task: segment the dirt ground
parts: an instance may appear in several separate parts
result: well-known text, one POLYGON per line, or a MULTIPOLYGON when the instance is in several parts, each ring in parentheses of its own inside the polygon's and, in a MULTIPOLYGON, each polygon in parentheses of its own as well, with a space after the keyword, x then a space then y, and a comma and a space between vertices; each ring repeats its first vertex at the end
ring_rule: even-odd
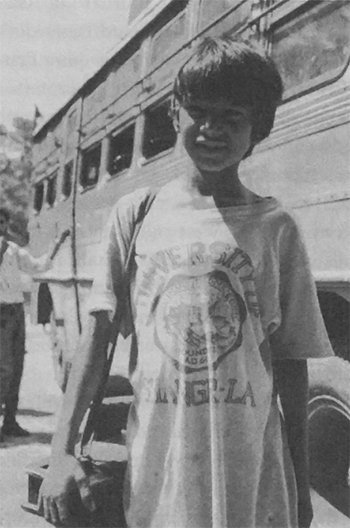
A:
MULTIPOLYGON (((25 472, 26 466, 37 460, 41 460, 49 455, 51 438, 55 427, 55 417, 60 405, 61 399, 60 392, 55 382, 51 360, 49 338, 41 328, 28 325, 27 334, 27 353, 24 375, 21 390, 20 409, 18 415, 18 422, 32 433, 30 437, 1 444, 0 457, 0 527, 5 528, 48 528, 50 525, 40 517, 28 513, 21 509, 21 504, 27 500, 27 478, 25 472)), ((313 492, 313 497, 315 517, 311 528, 350 528, 350 520, 330 506, 326 501, 313 492)))
POLYGON ((48 456, 50 452, 50 444, 55 425, 55 416, 61 402, 61 394, 54 380, 54 375, 51 360, 49 338, 40 327, 27 326, 27 352, 20 396, 20 409, 18 413, 18 423, 32 433, 29 438, 12 440, 1 445, 0 458, 0 467, 1 471, 0 482, 0 526, 6 528, 38 528, 51 526, 38 516, 31 515, 22 510, 21 503, 27 500, 27 477, 25 473, 25 467, 33 461, 42 459, 48 456))

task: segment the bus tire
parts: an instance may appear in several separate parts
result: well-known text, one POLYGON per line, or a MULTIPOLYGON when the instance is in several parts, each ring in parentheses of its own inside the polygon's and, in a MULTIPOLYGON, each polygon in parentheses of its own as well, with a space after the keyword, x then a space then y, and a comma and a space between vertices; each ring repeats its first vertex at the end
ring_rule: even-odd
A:
POLYGON ((60 333, 53 312, 51 312, 50 323, 50 334, 53 364, 55 379, 62 392, 65 392, 71 367, 71 363, 65 359, 67 356, 64 349, 63 341, 60 337, 60 333))
POLYGON ((350 411, 350 363, 339 357, 317 360, 308 361, 309 373, 309 447, 310 481, 312 488, 345 515, 350 516, 349 491, 350 411))

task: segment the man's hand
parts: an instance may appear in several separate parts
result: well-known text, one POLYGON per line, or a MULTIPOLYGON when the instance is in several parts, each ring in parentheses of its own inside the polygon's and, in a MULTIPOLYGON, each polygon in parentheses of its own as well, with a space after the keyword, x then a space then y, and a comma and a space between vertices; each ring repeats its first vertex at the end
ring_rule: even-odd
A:
POLYGON ((80 462, 73 455, 62 455, 51 463, 40 489, 39 502, 39 512, 42 513, 47 521, 55 525, 68 525, 72 520, 72 512, 69 511, 69 500, 70 496, 78 491, 80 495, 83 505, 88 511, 93 511, 97 508, 88 485, 89 481, 80 462))
POLYGON ((71 234, 69 229, 63 231, 59 237, 55 239, 55 244, 50 256, 50 259, 53 260, 53 259, 56 255, 59 249, 67 237, 71 234))
POLYGON ((66 230, 62 232, 59 238, 58 243, 61 244, 64 242, 67 237, 71 234, 69 229, 66 229, 66 230))

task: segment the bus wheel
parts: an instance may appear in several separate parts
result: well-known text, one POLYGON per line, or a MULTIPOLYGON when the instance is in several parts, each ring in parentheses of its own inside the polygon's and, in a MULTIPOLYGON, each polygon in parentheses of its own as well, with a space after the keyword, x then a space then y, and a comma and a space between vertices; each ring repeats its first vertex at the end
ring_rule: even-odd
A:
POLYGON ((52 311, 51 313, 50 322, 50 333, 52 353, 54 372, 56 381, 63 392, 65 391, 68 380, 69 373, 71 368, 71 362, 66 360, 67 355, 65 352, 65 345, 64 327, 58 324, 52 311))
POLYGON ((349 478, 350 414, 350 363, 342 358, 336 357, 320 360, 310 360, 308 364, 309 368, 309 447, 310 479, 311 487, 331 504, 345 515, 350 517, 349 490, 350 485, 349 478))

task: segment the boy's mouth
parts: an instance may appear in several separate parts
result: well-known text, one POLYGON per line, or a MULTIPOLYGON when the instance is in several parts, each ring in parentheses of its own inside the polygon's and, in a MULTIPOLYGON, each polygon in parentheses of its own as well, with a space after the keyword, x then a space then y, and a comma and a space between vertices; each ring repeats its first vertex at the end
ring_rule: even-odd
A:
POLYGON ((227 149, 227 145, 226 141, 220 140, 216 140, 208 139, 203 137, 199 137, 196 141, 196 147, 198 147, 202 150, 209 152, 218 152, 227 149))

